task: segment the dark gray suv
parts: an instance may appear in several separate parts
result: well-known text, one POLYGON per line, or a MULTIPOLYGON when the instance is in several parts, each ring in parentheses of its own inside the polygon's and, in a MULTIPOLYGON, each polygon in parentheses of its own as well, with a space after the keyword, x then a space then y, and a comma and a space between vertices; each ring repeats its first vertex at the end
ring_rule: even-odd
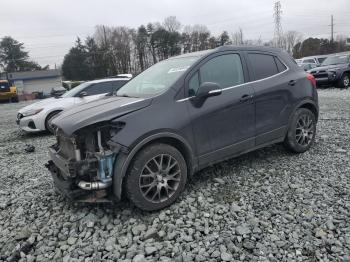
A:
POLYGON ((47 164, 57 189, 66 196, 81 201, 94 202, 120 200, 124 195, 139 208, 150 211, 163 208, 174 202, 183 190, 188 177, 207 166, 271 144, 283 142, 287 149, 297 153, 306 152, 314 142, 318 115, 318 101, 314 77, 304 72, 286 52, 277 49, 258 47, 240 47, 224 46, 217 49, 186 54, 157 63, 124 85, 115 95, 82 105, 62 113, 52 122, 57 138, 57 143, 50 148, 51 161, 47 164))

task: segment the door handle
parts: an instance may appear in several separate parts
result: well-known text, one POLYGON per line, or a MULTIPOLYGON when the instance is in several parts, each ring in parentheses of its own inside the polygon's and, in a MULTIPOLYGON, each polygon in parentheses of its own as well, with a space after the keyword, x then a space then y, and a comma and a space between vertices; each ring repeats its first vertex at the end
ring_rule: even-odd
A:
POLYGON ((288 83, 288 85, 293 86, 297 83, 296 82, 295 80, 290 80, 288 83))
POLYGON ((253 97, 253 95, 250 95, 246 94, 242 96, 239 101, 242 102, 240 103, 246 102, 252 99, 253 97))

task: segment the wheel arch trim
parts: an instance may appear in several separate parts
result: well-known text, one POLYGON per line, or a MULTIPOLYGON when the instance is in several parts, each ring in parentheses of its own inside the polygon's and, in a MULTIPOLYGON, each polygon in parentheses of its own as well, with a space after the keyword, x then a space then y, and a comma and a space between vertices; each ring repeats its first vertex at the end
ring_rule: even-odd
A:
POLYGON ((288 123, 288 127, 290 126, 292 119, 297 109, 302 108, 308 108, 308 106, 311 106, 316 113, 315 118, 316 116, 316 120, 318 120, 319 114, 319 108, 316 102, 313 100, 309 98, 305 98, 307 99, 304 99, 295 104, 291 113, 289 117, 288 123))
POLYGON ((186 151, 187 155, 184 157, 187 164, 191 164, 188 167, 190 174, 194 172, 198 165, 190 145, 183 137, 175 133, 166 131, 167 132, 162 132, 150 135, 144 138, 134 146, 132 148, 127 154, 122 152, 118 154, 117 158, 114 164, 113 179, 113 192, 118 201, 121 199, 123 181, 128 169, 131 162, 135 155, 145 146, 149 144, 158 140, 165 139, 173 139, 179 141, 186 151))

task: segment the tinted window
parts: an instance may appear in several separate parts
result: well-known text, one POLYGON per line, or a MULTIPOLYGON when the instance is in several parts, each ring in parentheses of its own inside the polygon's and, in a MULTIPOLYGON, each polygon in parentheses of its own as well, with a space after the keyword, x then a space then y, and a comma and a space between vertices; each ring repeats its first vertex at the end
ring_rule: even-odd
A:
POLYGON ((96 83, 91 85, 84 90, 83 91, 87 92, 87 94, 88 96, 107 93, 113 92, 112 91, 113 82, 108 81, 110 82, 106 82, 96 83))
POLYGON ((303 63, 315 63, 315 60, 313 59, 307 59, 303 60, 303 63))
POLYGON ((112 84, 112 88, 113 92, 115 92, 119 90, 124 84, 128 82, 128 80, 120 80, 116 81, 113 81, 112 84))
POLYGON ((327 57, 322 57, 324 58, 317 58, 318 62, 321 64, 326 58, 327 57))
POLYGON ((201 83, 206 82, 212 82, 220 84, 222 88, 230 87, 233 86, 244 83, 244 78, 241 60, 239 55, 235 54, 229 54, 227 55, 222 55, 214 58, 209 61, 200 68, 201 83))
POLYGON ((252 54, 248 54, 250 62, 251 62, 252 70, 254 74, 254 80, 257 80, 269 77, 278 73, 278 69, 273 56, 269 55, 261 54, 254 54, 250 53, 252 54))
POLYGON ((197 92, 197 91, 199 88, 200 83, 199 80, 199 75, 197 71, 191 78, 189 81, 189 86, 188 84, 189 91, 188 95, 190 96, 194 96, 197 92))
POLYGON ((286 70, 288 68, 276 57, 275 56, 275 61, 279 72, 282 72, 286 70))

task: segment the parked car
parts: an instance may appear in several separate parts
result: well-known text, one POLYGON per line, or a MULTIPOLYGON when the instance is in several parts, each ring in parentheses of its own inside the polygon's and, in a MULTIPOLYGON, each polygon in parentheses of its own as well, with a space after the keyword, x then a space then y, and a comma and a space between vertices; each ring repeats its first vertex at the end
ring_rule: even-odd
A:
POLYGON ((321 66, 313 69, 309 71, 315 78, 318 86, 332 86, 334 85, 340 88, 349 88, 350 84, 350 52, 348 53, 343 53, 328 57, 322 64, 321 66))
POLYGON ((296 59, 298 65, 307 64, 314 64, 316 66, 320 66, 322 63, 329 55, 320 55, 316 56, 312 56, 304 57, 300 59, 296 59))
POLYGON ((298 64, 300 68, 301 67, 303 69, 305 70, 303 71, 308 71, 312 69, 317 67, 317 65, 310 63, 306 63, 308 64, 298 64))
POLYGON ((58 142, 49 149, 51 159, 46 166, 51 172, 56 188, 63 194, 71 198, 89 202, 119 200, 125 195, 139 208, 149 211, 164 208, 176 200, 184 188, 188 177, 205 167, 224 160, 271 144, 283 142, 286 147, 293 152, 300 153, 307 151, 314 142, 318 115, 318 101, 314 78, 299 67, 287 53, 278 49, 263 47, 239 47, 223 46, 216 49, 186 54, 157 63, 131 80, 114 95, 64 111, 51 122, 58 142))
POLYGON ((62 111, 69 108, 76 106, 79 104, 90 102, 99 99, 107 94, 117 90, 126 83, 129 79, 121 78, 116 78, 114 79, 110 79, 98 80, 86 82, 63 94, 63 95, 52 98, 45 99, 27 106, 18 111, 16 123, 19 125, 19 128, 27 132, 37 132, 46 130, 50 132, 54 132, 50 126, 50 121, 62 111))

